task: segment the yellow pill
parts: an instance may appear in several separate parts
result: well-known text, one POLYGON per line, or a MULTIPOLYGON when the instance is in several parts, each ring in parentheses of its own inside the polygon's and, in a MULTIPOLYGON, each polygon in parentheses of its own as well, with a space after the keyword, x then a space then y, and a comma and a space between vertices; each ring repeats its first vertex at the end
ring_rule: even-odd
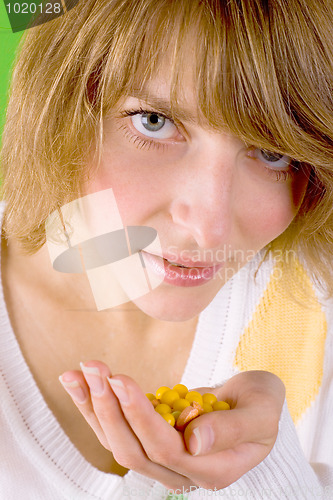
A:
POLYGON ((200 404, 201 408, 203 405, 203 400, 202 396, 199 392, 195 391, 189 391, 185 397, 191 404, 194 400, 195 401, 200 404))
POLYGON ((203 402, 212 405, 217 401, 217 397, 213 394, 209 393, 205 393, 203 396, 203 402))
POLYGON ((213 407, 209 403, 205 403, 204 401, 202 408, 204 413, 212 412, 213 411, 213 407))
POLYGON ((163 403, 168 404, 171 408, 175 400, 179 399, 179 395, 177 391, 171 389, 164 392, 163 393, 160 398, 160 402, 163 403))
POLYGON ((186 394, 188 393, 188 389, 185 385, 181 384, 176 384, 173 388, 173 390, 177 391, 179 395, 180 398, 185 398, 186 394))
POLYGON ((156 397, 155 395, 151 393, 147 393, 146 396, 150 401, 153 401, 156 397))
POLYGON ((159 404, 155 407, 155 411, 162 415, 167 413, 171 413, 171 407, 169 405, 165 404, 159 404))
POLYGON ((165 386, 161 386, 158 390, 157 388, 156 394, 156 398, 159 399, 161 398, 162 394, 168 390, 170 390, 170 388, 165 386))
POLYGON ((166 413, 162 414, 162 417, 172 426, 174 426, 176 421, 174 415, 170 413, 166 413))
POLYGON ((173 410, 177 411, 181 411, 188 406, 190 406, 190 402, 186 399, 180 398, 174 401, 172 406, 173 410))
POLYGON ((178 411, 173 411, 172 414, 174 416, 175 420, 176 422, 178 418, 181 413, 181 411, 176 410, 178 411))
POLYGON ((225 410, 230 410, 230 408, 229 404, 223 401, 218 401, 214 403, 213 404, 212 406, 214 411, 225 410))

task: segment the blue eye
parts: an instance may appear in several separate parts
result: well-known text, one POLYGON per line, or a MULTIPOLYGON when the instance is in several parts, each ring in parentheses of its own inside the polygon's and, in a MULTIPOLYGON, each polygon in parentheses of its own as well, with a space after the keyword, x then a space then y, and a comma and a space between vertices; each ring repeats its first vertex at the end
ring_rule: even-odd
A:
POLYGON ((137 113, 131 116, 132 125, 135 129, 143 135, 157 139, 169 139, 175 136, 178 132, 176 127, 173 122, 169 119, 159 114, 153 112, 149 113, 142 112, 144 113, 137 113))
POLYGON ((274 152, 264 149, 255 148, 253 151, 255 157, 268 165, 277 169, 282 169, 287 167, 291 163, 291 159, 289 156, 274 152))
POLYGON ((155 132, 160 130, 164 127, 166 120, 163 116, 158 115, 155 113, 150 113, 148 114, 142 114, 141 117, 141 122, 144 127, 145 128, 149 131, 151 131, 155 132))

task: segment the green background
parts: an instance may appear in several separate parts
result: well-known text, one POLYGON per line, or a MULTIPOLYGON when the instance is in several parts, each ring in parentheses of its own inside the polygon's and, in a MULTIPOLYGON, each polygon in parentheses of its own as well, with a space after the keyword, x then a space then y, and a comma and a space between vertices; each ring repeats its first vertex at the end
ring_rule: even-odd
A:
POLYGON ((4 2, 0 0, 0 136, 1 138, 5 116, 5 112, 8 96, 8 86, 11 73, 11 69, 15 54, 15 51, 23 32, 15 33, 12 32, 6 11, 4 2))

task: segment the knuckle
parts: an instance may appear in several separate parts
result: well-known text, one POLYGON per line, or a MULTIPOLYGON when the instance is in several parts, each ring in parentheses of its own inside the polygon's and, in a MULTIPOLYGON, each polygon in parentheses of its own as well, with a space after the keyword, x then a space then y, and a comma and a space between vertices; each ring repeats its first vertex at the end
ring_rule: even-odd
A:
POLYGON ((116 451, 118 452, 113 452, 113 456, 117 463, 123 467, 128 469, 137 470, 143 466, 143 462, 142 457, 138 454, 127 453, 123 453, 120 451, 116 451))
POLYGON ((147 451, 147 455, 150 461, 151 461, 158 464, 168 466, 172 464, 172 465, 176 465, 176 457, 172 456, 175 455, 169 451, 171 450, 167 449, 158 447, 155 447, 148 452, 147 451))
POLYGON ((150 461, 159 464, 165 464, 166 466, 166 457, 167 459, 166 453, 162 450, 157 449, 153 449, 146 453, 150 461))

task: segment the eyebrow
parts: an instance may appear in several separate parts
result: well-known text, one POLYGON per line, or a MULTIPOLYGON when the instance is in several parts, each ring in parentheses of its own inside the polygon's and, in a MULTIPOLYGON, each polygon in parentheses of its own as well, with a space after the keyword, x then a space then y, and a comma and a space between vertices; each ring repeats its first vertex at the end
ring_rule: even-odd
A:
POLYGON ((162 114, 172 118, 176 121, 182 122, 186 122, 194 124, 198 124, 198 116, 190 110, 178 104, 172 107, 170 100, 154 95, 143 90, 135 90, 130 92, 130 97, 134 97, 150 106, 162 114))

